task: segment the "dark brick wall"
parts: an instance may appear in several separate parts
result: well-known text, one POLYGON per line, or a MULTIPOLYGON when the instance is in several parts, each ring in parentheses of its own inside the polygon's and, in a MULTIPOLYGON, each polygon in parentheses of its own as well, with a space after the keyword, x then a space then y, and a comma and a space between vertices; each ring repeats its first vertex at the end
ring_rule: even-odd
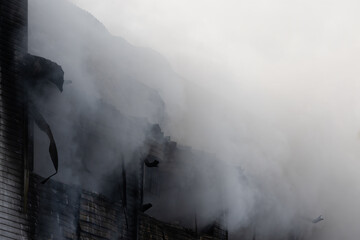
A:
POLYGON ((140 214, 139 217, 140 220, 139 223, 138 240, 228 240, 228 235, 226 230, 219 225, 221 224, 215 223, 213 226, 211 232, 207 233, 200 233, 198 234, 192 230, 175 224, 171 224, 164 222, 160 221, 145 214, 140 214))
POLYGON ((71 187, 51 180, 44 184, 40 184, 41 178, 36 175, 31 175, 30 182, 28 208, 28 212, 31 232, 30 230, 31 239, 78 239, 79 231, 78 227, 79 221, 79 214, 81 190, 75 187, 71 187))
POLYGON ((138 193, 140 181, 130 179, 136 176, 138 172, 133 172, 129 175, 128 192, 127 196, 129 200, 126 210, 120 201, 114 201, 102 195, 84 190, 76 186, 67 185, 50 179, 46 184, 40 184, 43 178, 33 174, 30 175, 30 183, 28 207, 29 222, 28 227, 28 231, 30 234, 30 239, 43 240, 126 240, 209 240, 227 240, 227 231, 220 224, 216 223, 205 233, 197 234, 194 231, 175 224, 171 224, 160 221, 138 211, 140 201, 138 193))
POLYGON ((27 50, 26 32, 27 30, 27 0, 2 0, 0 3, 0 239, 28 239, 29 226, 26 214, 23 213, 23 179, 24 165, 23 161, 24 151, 24 139, 25 123, 23 103, 23 93, 18 75, 17 59, 21 57, 27 50))
POLYGON ((199 239, 194 231, 184 228, 180 226, 162 222, 145 214, 140 214, 139 231, 139 240, 197 240, 199 239))
POLYGON ((44 184, 39 183, 44 179, 34 174, 31 174, 31 183, 29 191, 29 203, 28 213, 30 221, 31 239, 42 240, 54 239, 65 240, 118 240, 122 239, 127 240, 136 239, 135 230, 136 232, 136 215, 134 209, 130 209, 129 207, 125 210, 122 205, 121 201, 113 201, 102 195, 87 191, 75 186, 68 185, 51 180, 44 184))

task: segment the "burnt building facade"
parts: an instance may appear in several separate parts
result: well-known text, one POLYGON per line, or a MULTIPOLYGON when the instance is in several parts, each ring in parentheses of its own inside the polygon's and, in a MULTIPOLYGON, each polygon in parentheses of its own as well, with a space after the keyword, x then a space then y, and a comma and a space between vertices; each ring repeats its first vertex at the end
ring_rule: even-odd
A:
MULTIPOLYGON (((93 239, 97 240, 134 239, 184 240, 206 239, 227 240, 227 232, 220 223, 215 223, 210 230, 202 235, 193 229, 182 227, 177 224, 172 224, 161 221, 147 215, 143 212, 152 205, 144 205, 144 185, 149 184, 144 176, 145 168, 156 168, 158 164, 171 157, 176 148, 176 144, 163 136, 159 127, 155 125, 149 135, 147 152, 134 157, 135 160, 123 164, 113 189, 109 191, 115 193, 102 195, 82 188, 76 185, 71 185, 51 180, 43 184, 44 178, 32 172, 34 147, 33 138, 33 119, 29 114, 29 102, 24 77, 21 73, 22 62, 27 53, 27 0, 13 0, 9 1, 1 1, 0 6, 0 239, 24 239, 93 239)), ((52 156, 54 164, 57 171, 57 163, 52 156)), ((84 146, 90 148, 94 146, 84 146)))
POLYGON ((27 118, 24 93, 19 75, 19 65, 17 59, 21 58, 27 51, 26 30, 27 32, 27 2, 22 0, 15 1, 1 1, 0 8, 0 110, 1 114, 0 135, 0 213, 0 239, 28 239, 30 230, 28 216, 24 210, 24 193, 28 187, 24 185, 26 177, 28 179, 28 164, 27 148, 28 144, 27 139, 27 118))

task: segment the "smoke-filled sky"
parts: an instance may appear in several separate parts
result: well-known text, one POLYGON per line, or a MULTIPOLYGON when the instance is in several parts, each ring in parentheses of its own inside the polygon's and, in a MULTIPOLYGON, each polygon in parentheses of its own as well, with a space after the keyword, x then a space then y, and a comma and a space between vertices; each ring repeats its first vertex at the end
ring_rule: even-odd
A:
MULTIPOLYGON (((295 77, 288 78, 286 73, 295 71, 299 73, 319 70, 320 75, 325 65, 340 61, 339 57, 350 58, 348 62, 356 62, 356 53, 360 36, 358 28, 359 19, 358 15, 359 5, 358 1, 290 1, 277 0, 273 1, 236 1, 232 0, 224 1, 204 0, 192 1, 188 0, 182 1, 171 0, 167 1, 152 0, 148 1, 137 0, 133 1, 115 0, 98 1, 94 0, 71 0, 78 5, 87 10, 101 21, 113 34, 122 36, 135 45, 150 47, 164 55, 181 75, 208 87, 212 90, 216 89, 230 91, 234 94, 245 84, 262 85, 272 88, 278 88, 286 82, 290 85, 299 84, 295 77), (289 69, 285 73, 284 68, 289 69)), ((302 81, 313 81, 308 77, 304 77, 302 81)))
POLYGON ((76 4, 95 16, 112 34, 120 36, 136 46, 150 48, 163 55, 180 77, 170 83, 149 81, 148 85, 158 91, 167 106, 170 121, 165 124, 167 133, 182 144, 213 153, 228 164, 242 168, 252 185, 254 190, 236 186, 235 174, 224 171, 222 176, 228 175, 227 201, 231 209, 231 220, 235 225, 248 227, 250 219, 254 220, 259 235, 284 230, 303 231, 308 239, 358 239, 360 232, 356 218, 360 213, 358 205, 360 201, 360 80, 360 69, 358 65, 360 61, 360 3, 356 1, 283 1, 248 0, 244 1, 184 0, 180 1, 138 0, 71 0, 76 4), (307 220, 324 214, 325 220, 315 225, 307 220), (302 226, 295 230, 289 226, 302 226))
POLYGON ((250 108, 246 110, 262 115, 267 110, 266 117, 279 121, 279 114, 286 114, 290 111, 298 112, 303 117, 309 112, 322 115, 319 111, 334 111, 337 107, 344 111, 356 103, 358 85, 356 79, 359 73, 357 66, 359 51, 359 41, 360 33, 358 12, 360 5, 357 1, 284 1, 177 1, 173 0, 167 1, 120 1, 72 0, 76 4, 88 11, 101 21, 113 34, 121 36, 134 45, 152 48, 167 58, 175 71, 192 83, 234 104, 234 108, 250 108))

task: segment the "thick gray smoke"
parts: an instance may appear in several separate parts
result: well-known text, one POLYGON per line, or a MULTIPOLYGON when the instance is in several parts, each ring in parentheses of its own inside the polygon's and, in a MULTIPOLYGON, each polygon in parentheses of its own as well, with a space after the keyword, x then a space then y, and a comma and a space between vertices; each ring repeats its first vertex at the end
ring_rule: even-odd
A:
MULTIPOLYGON (((89 14, 61 0, 29 0, 29 53, 50 58, 63 66, 67 79, 73 82, 64 86, 64 92, 48 98, 42 109, 46 109, 56 136, 65 136, 59 142, 60 157, 63 169, 57 178, 86 185, 96 184, 81 170, 81 159, 88 157, 95 160, 88 167, 90 172, 97 168, 99 177, 106 176, 118 161, 104 161, 123 153, 126 159, 142 145, 149 123, 158 123, 179 143, 205 151, 221 162, 214 165, 197 164, 204 160, 183 165, 180 172, 185 174, 191 172, 202 176, 195 193, 196 202, 203 203, 202 216, 212 218, 226 208, 230 232, 243 233, 252 230, 261 239, 281 238, 290 233, 309 239, 357 239, 360 234, 356 217, 360 213, 357 204, 360 200, 359 177, 358 173, 360 154, 359 134, 360 118, 360 86, 357 79, 359 75, 359 18, 355 15, 359 10, 358 2, 346 1, 341 5, 331 2, 296 2, 292 4, 277 0, 270 4, 265 1, 240 2, 232 1, 220 5, 214 1, 188 3, 144 4, 134 1, 133 5, 118 0, 123 5, 121 9, 113 8, 121 21, 120 25, 111 25, 134 42, 143 46, 152 46, 168 57, 172 65, 186 80, 177 75, 163 57, 148 48, 135 47, 121 38, 111 36, 102 24, 89 14), (75 132, 85 124, 96 124, 97 121, 112 128, 115 134, 104 142, 88 141, 93 144, 85 147, 99 150, 82 153, 79 138, 88 138, 75 132), (111 104, 124 115, 103 119, 102 113, 111 104), (108 151, 107 144, 115 141, 123 143, 115 152, 108 151), (322 214, 326 220, 314 224, 310 221, 322 214), (175 12, 186 13, 190 16, 179 21, 175 12), (147 119, 138 123, 139 128, 134 129, 133 120, 139 118, 147 119), (159 28, 161 17, 166 11, 164 29, 159 28), (160 40, 155 39, 163 29, 164 31, 160 40), (215 191, 222 188, 221 197, 215 191), (106 151, 109 156, 101 158, 106 151)), ((36 166, 38 172, 44 173, 51 168, 41 163, 36 166)), ((89 3, 89 8, 100 15, 102 9, 92 9, 103 1, 89 3)), ((93 133, 95 140, 100 133, 93 133)), ((113 16, 109 11, 107 20, 113 16)))
MULTIPOLYGON (((179 77, 167 67, 167 63, 156 53, 150 50, 133 47, 121 38, 111 36, 102 24, 89 14, 64 1, 29 1, 29 50, 31 54, 42 56, 57 62, 64 68, 66 80, 63 93, 51 92, 45 93, 37 103, 41 108, 53 129, 58 143, 62 170, 56 178, 93 187, 98 183, 99 179, 93 177, 94 171, 97 177, 101 178, 107 175, 120 164, 123 156, 126 161, 131 160, 132 154, 144 145, 145 136, 151 124, 158 123, 162 124, 169 119, 168 112, 181 113, 182 90, 179 86, 179 77), (172 96, 173 101, 166 104, 166 113, 164 103, 159 93, 148 86, 156 86, 163 84, 168 91, 160 94, 172 96)), ((36 136, 38 142, 35 146, 35 159, 42 159, 43 162, 35 161, 35 169, 45 176, 51 168, 46 149, 46 138, 39 132, 36 136)))

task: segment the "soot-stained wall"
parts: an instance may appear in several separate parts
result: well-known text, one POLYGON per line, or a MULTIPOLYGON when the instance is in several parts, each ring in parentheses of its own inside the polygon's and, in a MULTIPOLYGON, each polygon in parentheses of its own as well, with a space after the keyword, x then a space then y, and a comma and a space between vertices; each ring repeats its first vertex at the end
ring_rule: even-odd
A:
MULTIPOLYGON (((125 240, 136 239, 136 223, 137 209, 134 204, 130 204, 125 208, 120 201, 113 201, 102 195, 84 190, 76 186, 72 186, 51 180, 45 184, 39 183, 44 179, 32 173, 29 197, 29 207, 28 211, 30 222, 30 230, 31 239, 45 240, 50 239, 57 239, 62 240, 67 239, 78 240, 80 239, 85 240, 89 239, 98 240, 108 240, 123 239, 125 240)), ((132 195, 136 186, 129 184, 129 193, 128 198, 131 203, 136 202, 136 195, 132 195)))
POLYGON ((160 221, 154 218, 144 214, 140 214, 139 230, 138 235, 140 240, 227 240, 228 236, 227 231, 224 229, 217 223, 214 224, 209 232, 205 233, 199 234, 192 230, 181 226, 160 221))
POLYGON ((26 146, 26 117, 24 117, 23 92, 18 73, 18 60, 27 50, 26 32, 27 32, 27 0, 0 1, 0 239, 28 239, 29 226, 26 215, 23 210, 24 172, 24 163, 25 155, 24 146, 26 146))
POLYGON ((62 240, 66 239, 71 240, 130 240, 134 239, 143 240, 200 240, 204 239, 215 240, 227 240, 227 231, 218 224, 216 222, 207 233, 197 234, 194 230, 188 229, 176 224, 172 224, 160 221, 141 212, 138 200, 139 196, 137 192, 139 189, 138 181, 129 179, 128 190, 128 199, 129 203, 125 208, 121 201, 114 201, 102 195, 84 190, 76 186, 71 186, 52 180, 44 184, 39 183, 44 179, 33 173, 30 178, 31 182, 29 192, 29 206, 28 210, 29 220, 29 231, 30 239, 45 240, 52 239, 57 240, 62 240))

